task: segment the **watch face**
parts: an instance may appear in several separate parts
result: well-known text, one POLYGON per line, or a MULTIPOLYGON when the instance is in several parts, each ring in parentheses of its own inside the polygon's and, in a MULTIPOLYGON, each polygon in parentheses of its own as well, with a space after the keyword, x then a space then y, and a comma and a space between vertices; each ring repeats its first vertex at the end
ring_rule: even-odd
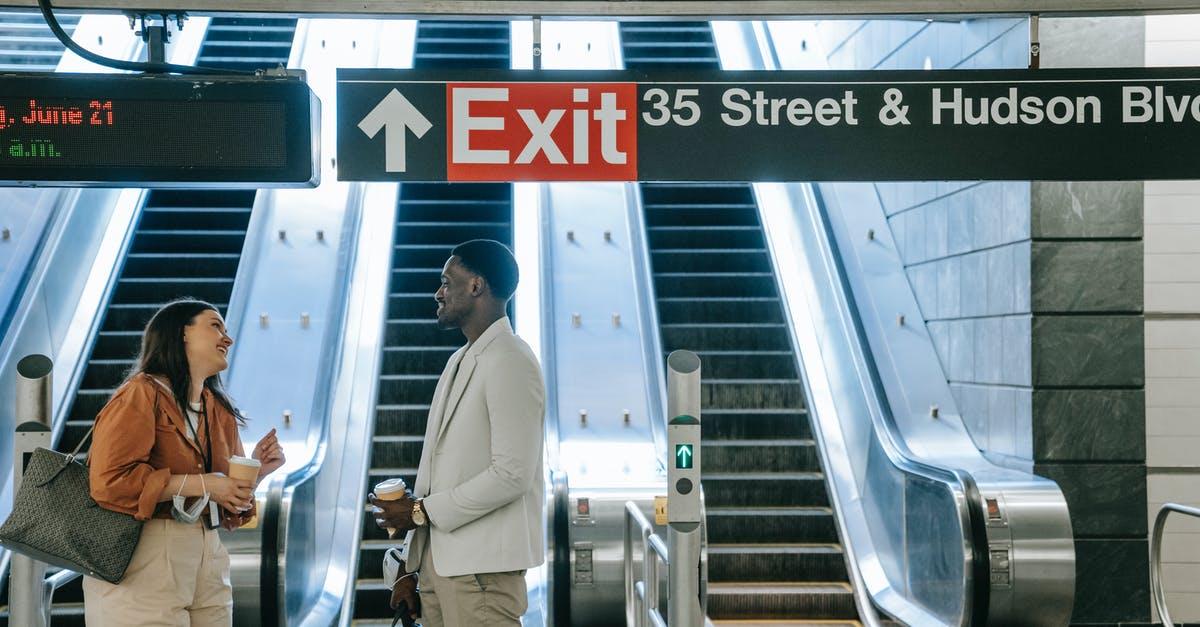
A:
POLYGON ((414 505, 412 516, 413 522, 418 526, 422 526, 426 524, 426 518, 419 502, 414 505))

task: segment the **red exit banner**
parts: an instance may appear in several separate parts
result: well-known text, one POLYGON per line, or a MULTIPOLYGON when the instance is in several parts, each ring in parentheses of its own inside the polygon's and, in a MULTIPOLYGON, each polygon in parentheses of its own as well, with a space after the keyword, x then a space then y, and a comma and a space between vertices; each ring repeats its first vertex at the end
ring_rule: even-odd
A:
POLYGON ((446 121, 447 181, 593 180, 628 181, 637 180, 637 83, 530 83, 446 83, 446 121))

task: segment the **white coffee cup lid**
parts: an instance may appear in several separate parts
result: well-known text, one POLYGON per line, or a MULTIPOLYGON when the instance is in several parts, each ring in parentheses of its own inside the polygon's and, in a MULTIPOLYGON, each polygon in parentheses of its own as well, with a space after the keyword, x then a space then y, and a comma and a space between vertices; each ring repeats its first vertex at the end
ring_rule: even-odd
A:
POLYGON ((233 463, 250 466, 259 467, 261 466, 261 462, 259 460, 249 457, 233 456, 230 460, 231 463, 233 463))
POLYGON ((397 478, 388 479, 380 482, 375 485, 374 491, 377 495, 382 494, 389 494, 395 492, 406 490, 406 484, 402 478, 397 477, 397 478))

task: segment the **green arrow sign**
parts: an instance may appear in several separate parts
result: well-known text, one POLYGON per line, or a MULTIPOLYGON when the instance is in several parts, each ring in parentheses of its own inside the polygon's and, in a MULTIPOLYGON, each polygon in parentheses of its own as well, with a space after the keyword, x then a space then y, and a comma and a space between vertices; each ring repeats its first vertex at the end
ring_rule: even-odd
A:
POLYGON ((689 444, 677 444, 676 448, 675 459, 677 469, 691 469, 693 466, 693 445, 689 444))

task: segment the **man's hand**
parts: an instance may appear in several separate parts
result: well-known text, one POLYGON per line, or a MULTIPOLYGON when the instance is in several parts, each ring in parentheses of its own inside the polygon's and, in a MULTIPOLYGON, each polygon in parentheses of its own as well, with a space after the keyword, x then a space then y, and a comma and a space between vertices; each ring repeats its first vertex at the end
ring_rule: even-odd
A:
POLYGON ((373 513, 375 517, 375 521, 379 527, 387 529, 395 529, 393 536, 407 532, 417 526, 412 520, 413 505, 415 500, 411 492, 406 490, 405 494, 400 499, 390 500, 380 500, 372 493, 368 495, 370 503, 374 506, 373 513))
POLYGON ((390 603, 392 609, 398 608, 401 602, 405 603, 410 613, 410 617, 415 620, 419 615, 419 606, 417 586, 417 576, 406 572, 405 564, 401 561, 397 580, 393 582, 390 603))

